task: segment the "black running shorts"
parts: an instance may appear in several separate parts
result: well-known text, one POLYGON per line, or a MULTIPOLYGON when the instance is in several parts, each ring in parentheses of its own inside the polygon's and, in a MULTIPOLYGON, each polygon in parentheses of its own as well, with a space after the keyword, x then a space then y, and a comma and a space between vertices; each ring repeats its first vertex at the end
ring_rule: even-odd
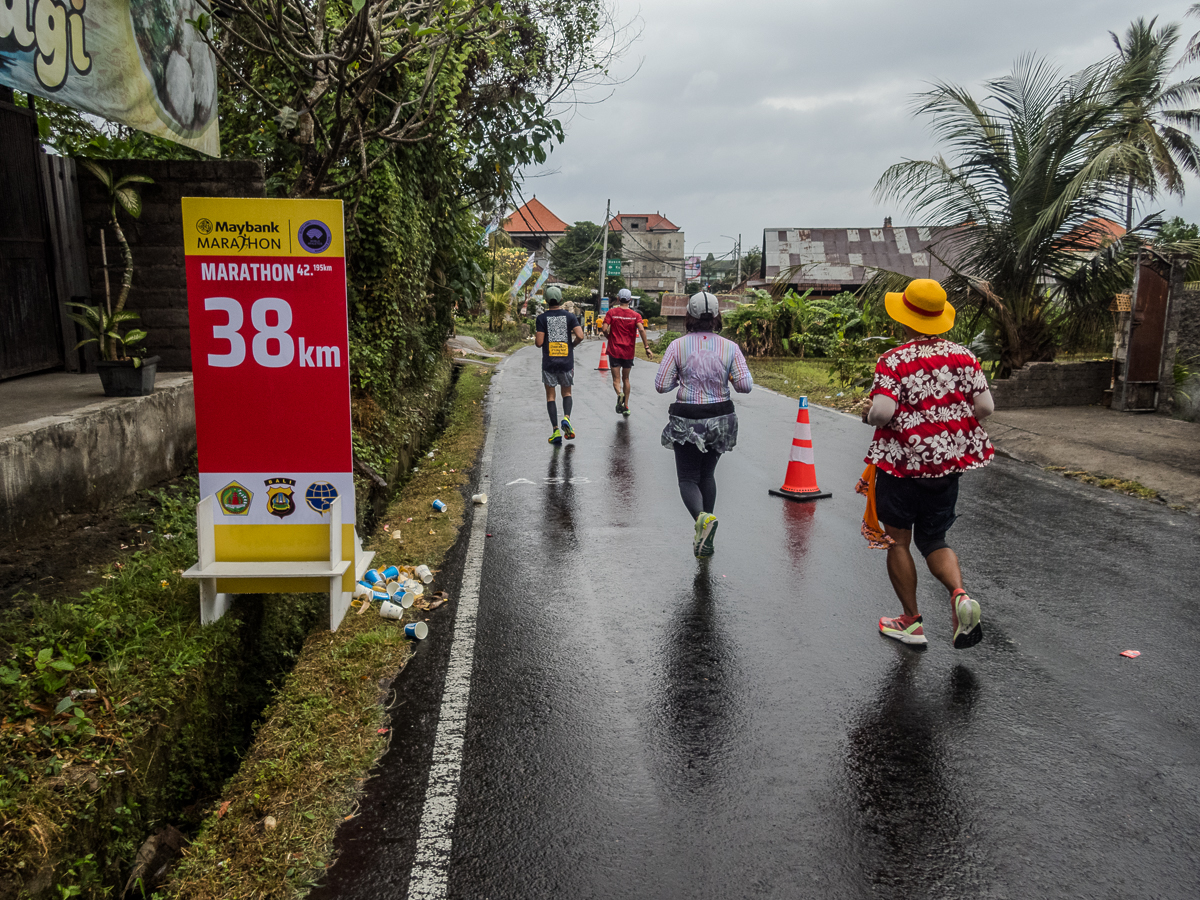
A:
POLYGON ((880 522, 894 528, 913 531, 914 543, 923 556, 947 546, 945 535, 956 519, 956 505, 961 472, 934 478, 902 478, 877 470, 875 490, 877 514, 880 522))

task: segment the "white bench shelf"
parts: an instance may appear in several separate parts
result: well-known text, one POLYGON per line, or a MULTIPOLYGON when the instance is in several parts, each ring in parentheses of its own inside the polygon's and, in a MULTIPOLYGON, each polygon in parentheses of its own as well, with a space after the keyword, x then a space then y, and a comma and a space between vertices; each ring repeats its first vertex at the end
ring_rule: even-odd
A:
POLYGON ((230 595, 216 592, 217 579, 254 579, 299 578, 325 579, 330 600, 330 630, 336 630, 349 606, 352 594, 342 590, 343 574, 354 565, 356 580, 362 577, 374 556, 374 552, 364 553, 355 534, 354 562, 343 560, 341 498, 335 499, 329 508, 329 555, 326 559, 299 561, 216 561, 214 499, 210 494, 197 504, 197 519, 198 563, 183 573, 183 577, 198 580, 200 584, 202 624, 210 624, 220 618, 228 608, 230 595))

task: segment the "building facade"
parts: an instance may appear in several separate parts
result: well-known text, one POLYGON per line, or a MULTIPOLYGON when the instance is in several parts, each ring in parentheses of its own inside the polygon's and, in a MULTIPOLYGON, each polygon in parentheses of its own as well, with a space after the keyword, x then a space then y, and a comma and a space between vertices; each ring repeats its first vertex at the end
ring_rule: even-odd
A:
POLYGON ((622 275, 630 288, 658 295, 683 292, 684 288, 683 276, 685 233, 661 214, 628 214, 618 213, 610 220, 610 229, 622 233, 622 275))

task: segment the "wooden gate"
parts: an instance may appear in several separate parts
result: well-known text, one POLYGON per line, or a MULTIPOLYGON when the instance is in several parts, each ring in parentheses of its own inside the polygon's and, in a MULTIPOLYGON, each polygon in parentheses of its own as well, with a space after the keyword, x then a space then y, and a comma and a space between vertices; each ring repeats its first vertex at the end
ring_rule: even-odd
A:
POLYGON ((82 224, 73 160, 48 156, 39 147, 35 112, 17 106, 0 94, 0 225, 0 379, 56 368, 79 371, 79 354, 75 351, 76 327, 65 315, 65 301, 86 298, 89 294, 82 224))
POLYGON ((1141 253, 1139 259, 1125 341, 1126 354, 1123 370, 1114 386, 1114 408, 1126 411, 1152 411, 1157 408, 1170 299, 1170 265, 1153 254, 1141 253))

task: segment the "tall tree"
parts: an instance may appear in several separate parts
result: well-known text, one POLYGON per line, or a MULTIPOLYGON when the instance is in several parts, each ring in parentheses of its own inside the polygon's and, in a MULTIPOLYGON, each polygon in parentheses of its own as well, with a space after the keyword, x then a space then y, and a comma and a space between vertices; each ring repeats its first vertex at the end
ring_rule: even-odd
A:
MULTIPOLYGON (((596 287, 599 283, 599 272, 603 248, 603 227, 590 221, 579 221, 568 227, 565 235, 551 249, 551 259, 555 274, 561 279, 571 284, 587 287, 596 287)), ((620 258, 622 246, 621 232, 610 230, 608 238, 608 259, 620 258)), ((611 287, 617 290, 625 283, 617 277, 607 277, 606 282, 606 291, 611 287)))
MULTIPOLYGON (((1149 179, 1144 152, 1125 142, 1099 142, 1094 138, 1112 119, 1110 65, 1094 66, 1068 78, 1035 57, 1024 57, 1010 75, 987 82, 988 96, 979 102, 961 87, 943 83, 918 98, 916 112, 930 120, 933 133, 952 158, 906 161, 888 168, 874 188, 878 197, 899 200, 924 224, 952 229, 931 249, 953 272, 946 285, 955 306, 978 309, 994 323, 1003 376, 1030 361, 1052 359, 1066 330, 1092 323, 1131 274, 1130 252, 1159 222, 1147 219, 1116 241, 1099 220, 1120 218, 1124 208, 1122 186, 1129 175, 1149 179)), ((907 281, 897 273, 880 273, 872 282, 873 291, 907 281)))
POLYGON ((1118 63, 1112 74, 1113 121, 1098 134, 1099 143, 1119 142, 1135 149, 1144 156, 1137 169, 1126 176, 1124 224, 1127 229, 1132 227, 1136 192, 1153 200, 1160 187, 1180 198, 1184 195, 1184 171, 1200 175, 1200 150, 1189 133, 1200 126, 1200 77, 1193 76, 1173 83, 1170 78, 1188 58, 1187 53, 1177 62, 1172 62, 1174 49, 1179 40, 1180 25, 1173 23, 1156 28, 1156 21, 1137 18, 1128 28, 1123 37, 1110 33, 1117 50, 1118 63))

